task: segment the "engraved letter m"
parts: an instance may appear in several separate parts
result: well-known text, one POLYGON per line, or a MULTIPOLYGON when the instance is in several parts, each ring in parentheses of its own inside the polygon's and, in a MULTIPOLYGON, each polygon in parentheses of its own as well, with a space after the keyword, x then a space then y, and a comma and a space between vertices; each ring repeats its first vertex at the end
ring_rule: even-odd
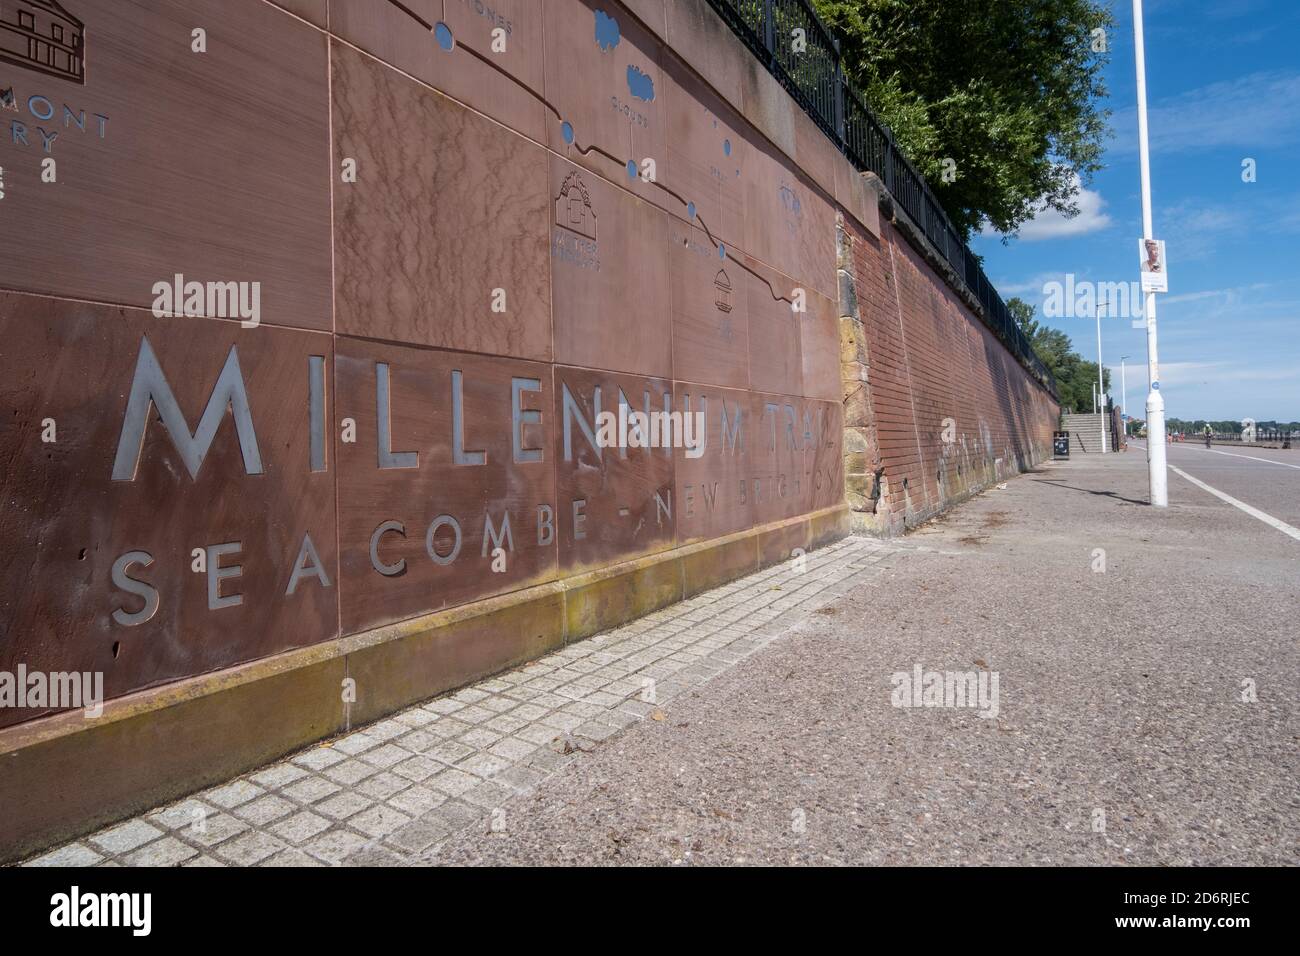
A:
POLYGON ((192 479, 196 477, 229 406, 232 411, 247 474, 263 474, 263 468, 236 348, 232 347, 203 413, 196 432, 192 434, 147 338, 143 337, 127 406, 112 475, 114 481, 134 481, 141 453, 151 406, 156 407, 166 430, 179 451, 192 479))

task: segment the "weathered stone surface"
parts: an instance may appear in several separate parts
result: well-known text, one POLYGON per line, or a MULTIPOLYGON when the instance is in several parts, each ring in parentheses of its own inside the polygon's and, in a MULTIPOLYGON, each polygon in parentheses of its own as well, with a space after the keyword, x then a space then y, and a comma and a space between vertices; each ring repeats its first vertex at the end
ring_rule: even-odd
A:
MULTIPOLYGON (((3 292, 0 296, 0 404, 8 410, 3 435, 6 506, 0 512, 0 530, 13 545, 0 553, 0 672, 102 672, 104 694, 110 698, 159 683, 209 671, 331 638, 337 631, 338 578, 333 482, 324 441, 326 422, 312 417, 312 369, 317 367, 322 398, 333 362, 333 340, 329 335, 268 327, 242 329, 238 322, 196 318, 155 318, 143 311, 3 292), (314 461, 313 433, 322 457, 314 461)), ((37 715, 41 709, 0 707, 0 726, 37 715)))

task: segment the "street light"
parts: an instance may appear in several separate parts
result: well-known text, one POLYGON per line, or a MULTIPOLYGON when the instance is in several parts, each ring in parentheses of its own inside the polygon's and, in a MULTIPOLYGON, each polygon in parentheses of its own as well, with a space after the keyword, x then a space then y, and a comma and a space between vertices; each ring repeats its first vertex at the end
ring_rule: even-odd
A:
POLYGON ((1130 356, 1121 356, 1121 376, 1122 386, 1121 411, 1122 417, 1127 417, 1126 388, 1125 360, 1130 356))
MULTIPOLYGON (((1147 420, 1150 497, 1152 506, 1163 508, 1168 506, 1165 434, 1165 409, 1159 381, 1155 292, 1147 292, 1145 301, 1147 331, 1149 391, 1146 404, 1147 420)), ((1140 161, 1144 239, 1154 239, 1152 219, 1143 17, 1142 0, 1133 0, 1140 161)))
MULTIPOLYGON (((1101 317, 1103 303, 1099 301, 1095 308, 1097 331, 1098 355, 1098 379, 1096 389, 1101 412, 1104 416, 1106 412, 1106 399, 1104 387, 1104 372, 1102 361, 1101 317)), ((1103 454, 1107 452, 1106 434, 1108 429, 1104 417, 1101 424, 1102 438, 1102 445, 1101 450, 1103 454)))

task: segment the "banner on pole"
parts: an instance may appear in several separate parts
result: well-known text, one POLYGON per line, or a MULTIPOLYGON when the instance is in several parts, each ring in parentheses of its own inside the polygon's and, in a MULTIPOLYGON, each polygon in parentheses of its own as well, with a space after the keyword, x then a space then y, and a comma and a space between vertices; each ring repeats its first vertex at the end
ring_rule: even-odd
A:
POLYGON ((1139 239, 1139 250, 1141 265, 1141 287, 1143 292, 1168 292, 1167 264, 1164 240, 1146 239, 1139 239))

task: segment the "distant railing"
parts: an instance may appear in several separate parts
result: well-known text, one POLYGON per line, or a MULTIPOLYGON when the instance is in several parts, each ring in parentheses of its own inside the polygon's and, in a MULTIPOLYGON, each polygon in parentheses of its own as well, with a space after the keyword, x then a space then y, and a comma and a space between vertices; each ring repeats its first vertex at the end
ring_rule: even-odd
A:
MULTIPOLYGON (((1300 444, 1300 432, 1271 428, 1257 428, 1253 442, 1246 442, 1244 435, 1240 432, 1213 432, 1211 438, 1214 443, 1226 444, 1239 443, 1237 444, 1278 445, 1287 449, 1293 448, 1293 443, 1300 444)), ((1203 432, 1188 431, 1177 434, 1176 440, 1188 442, 1200 441, 1204 442, 1205 436, 1203 432)))
POLYGON ((897 147, 889 130, 875 117, 844 72, 838 43, 806 0, 709 0, 710 4, 807 113, 859 170, 872 172, 880 178, 896 202, 916 224, 983 306, 983 321, 1006 346, 1032 370, 1055 397, 1058 393, 1053 375, 1038 356, 920 174, 897 147), (795 29, 802 29, 807 48, 795 52, 795 29))

